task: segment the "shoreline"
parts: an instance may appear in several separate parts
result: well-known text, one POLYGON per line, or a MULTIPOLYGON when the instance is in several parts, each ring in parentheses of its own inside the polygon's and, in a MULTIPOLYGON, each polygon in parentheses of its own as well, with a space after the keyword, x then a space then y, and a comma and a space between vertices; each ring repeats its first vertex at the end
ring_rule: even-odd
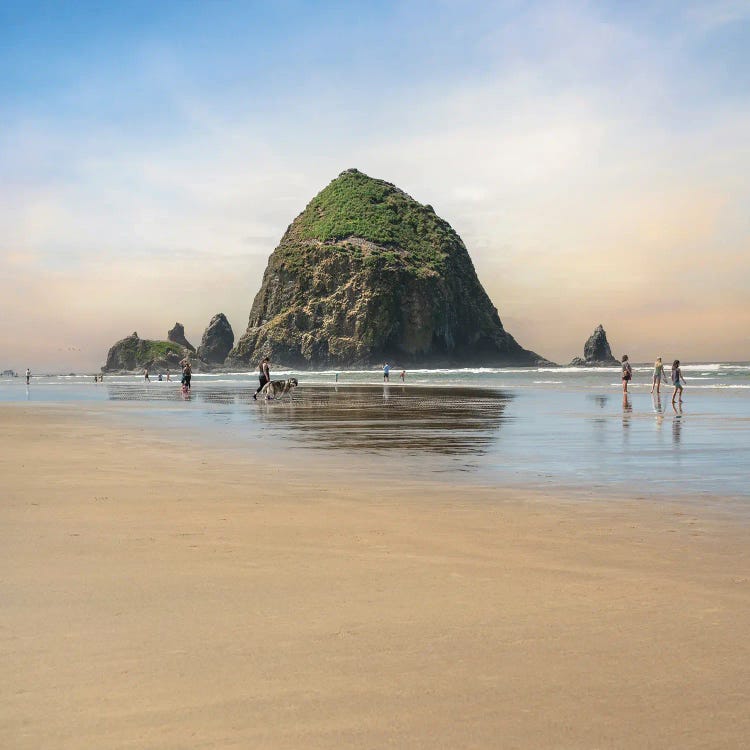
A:
MULTIPOLYGON (((574 372, 590 372, 605 371, 620 372, 620 364, 574 365, 570 363, 550 363, 541 365, 470 366, 464 367, 453 366, 437 367, 392 367, 391 372, 396 378, 400 370, 404 369, 408 373, 441 373, 450 372, 461 373, 504 372, 523 371, 523 372, 564 370, 574 372)), ((144 366, 133 370, 115 370, 109 371, 93 370, 89 372, 47 372, 32 374, 32 378, 73 377, 80 378, 103 374, 110 377, 143 376, 144 366)), ((371 373, 375 376, 383 376, 381 367, 333 369, 295 368, 287 366, 277 365, 272 371, 281 373, 350 374, 371 373)), ((690 361, 681 368, 689 372, 692 369, 713 366, 742 367, 750 365, 750 360, 706 360, 704 361, 690 361)), ((193 370, 193 375, 246 375, 257 378, 257 366, 247 370, 240 370, 218 366, 203 370, 193 370)), ((631 361, 632 367, 650 371, 654 369, 652 361, 635 362, 631 361)), ((25 379, 23 373, 19 371, 15 377, 8 376, 1 379, 9 381, 25 379)), ((158 368, 154 371, 158 376, 158 371, 166 371, 167 368, 158 368)), ((178 373, 180 368, 175 368, 173 372, 178 373)))
POLYGON ((280 449, 273 461, 253 462, 251 456, 162 439, 151 431, 89 418, 70 409, 0 408, 2 569, 2 655, 6 670, 0 692, 0 745, 17 748, 241 746, 296 748, 399 746, 420 748, 497 747, 498 741, 518 748, 743 747, 750 728, 744 708, 750 695, 750 566, 746 525, 713 510, 638 501, 571 503, 564 494, 449 486, 397 478, 371 480, 343 461, 336 472, 280 449))

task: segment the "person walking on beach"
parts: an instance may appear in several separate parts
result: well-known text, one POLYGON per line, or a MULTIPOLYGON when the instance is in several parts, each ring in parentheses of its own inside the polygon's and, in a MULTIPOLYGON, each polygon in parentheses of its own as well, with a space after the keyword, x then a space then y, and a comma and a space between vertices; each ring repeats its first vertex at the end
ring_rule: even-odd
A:
POLYGON ((166 380, 167 382, 171 382, 171 378, 170 371, 168 368, 166 371, 166 380))
POLYGON ((254 400, 257 400, 257 396, 265 385, 270 381, 270 358, 267 356, 262 359, 259 365, 259 387, 253 395, 254 400))
POLYGON ((383 371, 383 376, 384 382, 389 382, 389 378, 390 366, 387 362, 384 364, 383 371))
POLYGON ((181 363, 183 367, 182 384, 186 390, 190 390, 191 386, 192 368, 189 359, 185 358, 181 363))
POLYGON ((402 384, 405 380, 405 370, 402 370, 400 374, 400 378, 402 382, 402 384))
POLYGON ((144 371, 144 380, 148 382, 150 382, 149 372, 148 368, 145 368, 144 371))
POLYGON ((627 394, 628 390, 628 384, 632 377, 632 368, 629 362, 629 358, 627 354, 622 356, 622 373, 623 393, 627 394))
POLYGON ((680 361, 676 359, 673 363, 671 371, 671 378, 674 389, 672 397, 672 404, 675 404, 675 399, 678 398, 678 403, 681 404, 683 399, 682 400, 683 385, 686 381, 682 375, 680 365, 680 361))
POLYGON ((664 368, 661 357, 657 357, 654 366, 652 385, 651 393, 654 394, 654 388, 656 388, 657 395, 660 395, 660 385, 663 380, 666 384, 667 382, 666 376, 664 372, 664 368))
POLYGON ((26 371, 26 384, 29 385, 30 381, 31 373, 29 368, 27 368, 26 371))

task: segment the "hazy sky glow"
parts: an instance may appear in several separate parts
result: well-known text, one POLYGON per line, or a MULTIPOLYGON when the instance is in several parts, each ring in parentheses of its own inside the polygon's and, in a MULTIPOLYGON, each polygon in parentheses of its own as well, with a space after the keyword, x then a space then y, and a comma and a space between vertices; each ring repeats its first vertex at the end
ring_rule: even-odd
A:
POLYGON ((103 364, 109 344, 135 330, 143 337, 162 338, 178 319, 195 345, 213 313, 225 311, 237 335, 242 334, 266 261, 288 224, 323 186, 349 166, 395 183, 450 222, 463 238, 506 327, 523 345, 561 363, 577 355, 596 324, 603 322, 617 355, 627 350, 633 359, 750 360, 750 0, 645 3, 565 2, 198 2, 44 3, 3 1, 0 13, 0 368, 70 371, 94 370, 103 364))

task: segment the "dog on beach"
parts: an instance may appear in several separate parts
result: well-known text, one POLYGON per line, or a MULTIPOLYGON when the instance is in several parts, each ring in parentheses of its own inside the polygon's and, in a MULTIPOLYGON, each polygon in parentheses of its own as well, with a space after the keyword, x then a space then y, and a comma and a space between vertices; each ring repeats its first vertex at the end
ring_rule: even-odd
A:
POLYGON ((286 380, 281 380, 271 381, 265 384, 261 391, 261 395, 265 395, 266 400, 281 398, 286 394, 289 393, 291 399, 291 393, 292 389, 298 386, 298 380, 292 377, 286 380))

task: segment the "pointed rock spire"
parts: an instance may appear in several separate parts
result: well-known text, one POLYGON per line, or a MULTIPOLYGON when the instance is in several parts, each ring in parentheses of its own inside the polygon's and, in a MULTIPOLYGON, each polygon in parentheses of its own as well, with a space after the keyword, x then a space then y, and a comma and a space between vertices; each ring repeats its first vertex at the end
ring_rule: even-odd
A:
POLYGON ((616 366, 620 364, 618 360, 613 357, 603 325, 599 324, 584 345, 584 358, 576 357, 571 361, 571 366, 616 366))

